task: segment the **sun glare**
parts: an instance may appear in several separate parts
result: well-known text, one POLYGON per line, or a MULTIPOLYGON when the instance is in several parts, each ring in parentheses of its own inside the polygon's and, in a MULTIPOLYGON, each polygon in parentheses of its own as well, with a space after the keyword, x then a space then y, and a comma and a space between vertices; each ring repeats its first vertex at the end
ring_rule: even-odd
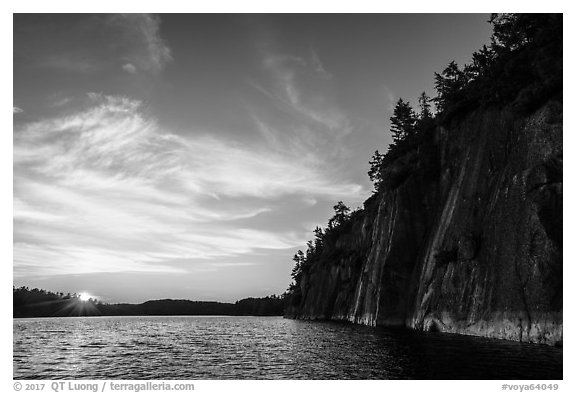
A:
POLYGON ((81 292, 83 293, 80 293, 79 298, 82 301, 87 301, 91 298, 93 297, 89 294, 85 292, 81 292))

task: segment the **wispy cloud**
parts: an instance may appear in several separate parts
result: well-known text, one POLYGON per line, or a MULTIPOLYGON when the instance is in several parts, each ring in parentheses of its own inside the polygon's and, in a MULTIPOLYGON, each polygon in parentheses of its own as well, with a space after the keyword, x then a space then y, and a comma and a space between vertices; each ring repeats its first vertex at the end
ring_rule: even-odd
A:
POLYGON ((311 66, 316 72, 321 77, 329 79, 333 77, 333 75, 326 70, 317 52, 314 48, 315 47, 311 47, 310 50, 310 64, 311 66))
POLYGON ((78 73, 88 73, 93 72, 99 69, 101 65, 101 61, 90 57, 88 58, 81 54, 65 54, 60 55, 51 55, 39 61, 41 66, 55 69, 67 72, 78 73))
MULTIPOLYGON (((260 79, 250 79, 246 82, 265 99, 260 101, 256 98, 255 103, 247 106, 260 134, 269 144, 312 157, 320 158, 329 162, 343 162, 350 156, 349 137, 354 130, 354 123, 343 108, 339 105, 337 80, 326 69, 314 47, 310 46, 309 52, 303 56, 282 52, 271 38, 257 44, 257 54, 261 67, 260 79)), ((351 197, 345 200, 355 199, 351 197)))
POLYGON ((23 109, 20 108, 16 106, 13 106, 13 114, 18 114, 23 112, 23 109))
POLYGON ((209 260, 218 267, 218 258, 242 255, 261 249, 283 249, 302 244, 304 234, 293 229, 274 231, 249 223, 252 218, 269 214, 278 208, 280 199, 292 196, 304 197, 308 200, 349 198, 361 192, 361 187, 339 179, 314 152, 283 148, 268 141, 258 144, 219 138, 209 133, 195 130, 185 137, 163 129, 156 120, 144 114, 140 102, 124 97, 90 93, 91 107, 74 115, 20 125, 14 132, 14 234, 15 274, 55 274, 127 271, 189 271, 197 260, 209 260))
POLYGON ((272 86, 266 87, 258 83, 252 82, 253 87, 280 103, 284 108, 298 115, 303 120, 310 121, 315 127, 320 126, 340 136, 348 135, 352 128, 351 123, 347 115, 337 104, 334 97, 335 83, 330 73, 326 71, 316 51, 312 47, 308 58, 291 55, 279 54, 266 47, 261 54, 263 67, 270 77, 272 86))
POLYGON ((122 66, 122 68, 123 70, 131 74, 132 74, 136 73, 137 69, 136 68, 133 64, 129 63, 127 63, 122 66))
POLYGON ((70 97, 50 97, 51 101, 50 106, 56 108, 63 107, 72 102, 72 98, 70 97))
POLYGON ((382 92, 384 96, 384 102, 388 102, 386 107, 389 112, 392 113, 398 99, 393 91, 387 86, 383 86, 382 88, 382 92))
MULTIPOLYGON (((34 55, 37 59, 37 65, 69 73, 84 74, 89 74, 121 69, 131 74, 142 72, 157 74, 163 70, 166 64, 172 60, 170 47, 163 39, 160 32, 161 20, 159 16, 147 14, 117 14, 107 15, 84 16, 81 23, 64 27, 49 24, 46 36, 58 36, 58 41, 48 41, 41 47, 35 47, 34 55)), ((38 45, 33 41, 31 45, 38 45)), ((22 52, 26 48, 19 48, 22 52)))
POLYGON ((126 62, 122 68, 129 73, 133 73, 139 70, 143 71, 160 72, 168 62, 172 60, 171 50, 162 38, 160 34, 160 29, 161 21, 159 16, 147 14, 124 14, 110 16, 108 23, 117 28, 120 28, 124 37, 129 44, 128 49, 124 55, 126 62))

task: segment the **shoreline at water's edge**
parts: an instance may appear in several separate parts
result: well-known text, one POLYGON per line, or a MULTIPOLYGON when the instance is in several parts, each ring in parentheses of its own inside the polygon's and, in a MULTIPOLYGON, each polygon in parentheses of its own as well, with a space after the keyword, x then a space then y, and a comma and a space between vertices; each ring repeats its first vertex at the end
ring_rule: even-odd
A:
POLYGON ((497 322, 479 321, 473 324, 469 324, 466 328, 457 324, 450 326, 444 323, 439 323, 435 320, 431 320, 420 329, 404 324, 378 324, 374 321, 368 320, 360 320, 356 321, 346 318, 329 318, 309 315, 305 316, 284 315, 282 318, 306 321, 328 322, 349 324, 374 328, 390 328, 403 329, 416 332, 438 333, 442 333, 460 336, 466 336, 507 341, 535 345, 543 345, 560 348, 563 348, 563 333, 562 314, 561 312, 554 316, 559 319, 560 323, 549 319, 544 322, 556 326, 555 335, 549 335, 544 339, 538 340, 534 338, 539 330, 539 324, 533 323, 527 340, 526 337, 527 326, 517 326, 516 330, 511 329, 514 320, 510 318, 503 319, 497 322))

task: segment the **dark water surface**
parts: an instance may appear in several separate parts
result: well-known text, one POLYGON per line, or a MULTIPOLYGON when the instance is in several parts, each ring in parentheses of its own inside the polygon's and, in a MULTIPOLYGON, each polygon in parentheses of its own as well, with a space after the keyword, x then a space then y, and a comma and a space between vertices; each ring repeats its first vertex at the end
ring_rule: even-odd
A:
POLYGON ((95 317, 15 319, 13 323, 14 379, 271 379, 562 379, 562 349, 541 345, 530 345, 506 341, 433 333, 424 334, 405 330, 391 330, 346 324, 299 321, 273 317, 95 317))

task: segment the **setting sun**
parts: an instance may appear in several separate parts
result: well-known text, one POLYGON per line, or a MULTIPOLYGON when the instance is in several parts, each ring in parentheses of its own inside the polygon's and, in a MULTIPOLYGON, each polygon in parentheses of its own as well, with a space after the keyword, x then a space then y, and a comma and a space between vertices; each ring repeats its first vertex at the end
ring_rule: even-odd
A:
POLYGON ((88 301, 88 300, 93 297, 89 294, 85 292, 83 292, 79 294, 79 299, 82 301, 88 301))

